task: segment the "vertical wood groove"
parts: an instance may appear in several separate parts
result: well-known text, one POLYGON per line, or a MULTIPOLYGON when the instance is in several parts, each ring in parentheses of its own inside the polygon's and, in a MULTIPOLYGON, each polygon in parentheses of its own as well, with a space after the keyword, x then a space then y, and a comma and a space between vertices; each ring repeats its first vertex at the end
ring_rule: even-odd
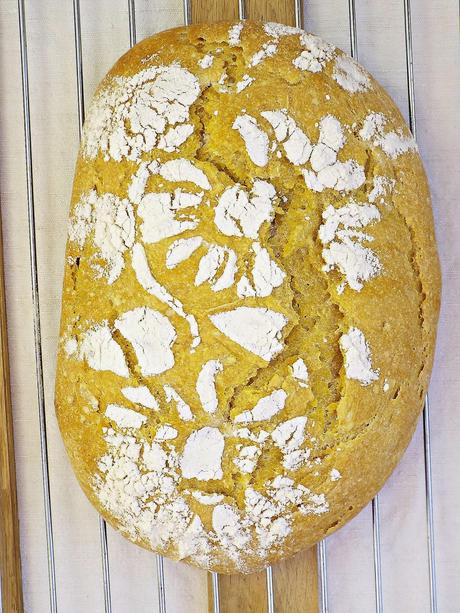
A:
POLYGON ((0 360, 1 377, 0 382, 0 567, 2 606, 3 613, 23 613, 23 606, 19 534, 18 509, 16 491, 16 481, 10 380, 7 327, 6 298, 4 276, 3 243, 1 217, 0 215, 0 360))

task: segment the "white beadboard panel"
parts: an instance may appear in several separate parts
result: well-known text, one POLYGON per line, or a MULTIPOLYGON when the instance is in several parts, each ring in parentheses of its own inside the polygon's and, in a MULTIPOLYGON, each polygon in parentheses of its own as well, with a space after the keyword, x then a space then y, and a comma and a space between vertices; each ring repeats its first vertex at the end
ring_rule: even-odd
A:
POLYGON ((386 610, 391 611, 426 613, 430 612, 425 493, 423 438, 423 429, 421 419, 414 437, 402 460, 379 495, 381 523, 381 543, 383 599, 386 610))
POLYGON ((348 53, 350 52, 350 43, 348 21, 348 4, 346 0, 332 0, 328 2, 321 0, 304 0, 304 29, 315 34, 336 45, 348 53))
MULTIPOLYGON (((85 99, 87 106, 90 102, 91 98, 98 84, 120 56, 129 49, 129 35, 127 3, 121 0, 99 0, 95 2, 91 0, 81 0, 82 51, 85 99)), ((73 63, 67 68, 72 69, 73 63)))
POLYGON ((132 544, 119 533, 108 526, 108 541, 110 561, 110 571, 113 613, 126 613, 130 611, 144 613, 158 610, 158 589, 155 565, 155 555, 150 552, 132 544))
POLYGON ((57 600, 59 609, 80 612, 91 606, 102 611, 102 580, 98 532, 98 518, 78 486, 71 470, 59 432, 54 412, 54 386, 55 364, 68 206, 74 162, 78 141, 78 124, 75 116, 76 102, 75 75, 73 68, 73 20, 71 3, 58 3, 48 0, 40 3, 26 2, 28 55, 29 61, 31 117, 34 175, 34 186, 42 336, 43 365, 48 439, 49 467, 55 552, 57 600))
MULTIPOLYGON (((96 514, 90 510, 69 469, 54 419, 53 402, 54 361, 57 334, 59 299, 69 185, 73 163, 67 164, 66 159, 71 160, 76 148, 76 126, 67 119, 74 109, 67 95, 71 74, 59 60, 72 53, 72 40, 65 33, 65 26, 72 23, 63 5, 36 4, 27 6, 27 22, 30 69, 30 89, 35 198, 42 324, 43 356, 50 462, 51 491, 53 510, 58 597, 59 606, 83 610, 88 606, 90 593, 94 589, 94 602, 98 601, 96 587, 100 582, 100 564, 89 575, 85 571, 91 561, 98 559, 96 532, 90 529, 90 524, 97 526, 96 514), (60 99, 60 104, 50 107, 51 101, 60 99), (75 144, 69 156, 69 142, 75 144), (81 590, 81 584, 87 584, 87 589, 81 590), (81 523, 81 517, 88 517, 87 521, 81 523)), ((31 316, 21 325, 13 326, 12 362, 18 370, 13 373, 13 386, 29 392, 34 400, 25 401, 21 398, 14 402, 15 426, 22 415, 27 415, 27 428, 23 433, 20 425, 16 430, 18 455, 24 449, 27 454, 36 449, 35 458, 18 468, 27 470, 26 479, 27 489, 19 479, 22 537, 23 565, 26 577, 30 577, 30 589, 25 589, 27 610, 46 610, 48 599, 48 585, 45 558, 38 561, 37 556, 47 556, 44 541, 39 548, 34 540, 35 533, 44 538, 44 530, 35 390, 32 382, 34 367, 21 357, 22 351, 27 351, 28 361, 33 362, 33 339, 25 333, 25 324, 31 321, 31 316), (32 531, 28 530, 30 513, 34 513, 32 531)), ((29 279, 26 219, 15 230, 7 226, 5 234, 22 248, 18 252, 20 280, 29 279)), ((19 159, 13 163, 22 186, 26 185, 20 170, 24 163, 21 116, 16 122, 8 125, 11 129, 11 149, 17 144, 20 150, 19 159)), ((2 208, 7 220, 18 220, 26 211, 25 194, 12 194, 9 209, 2 208)), ((11 2, 11 34, 17 34, 16 3, 11 2)), ((19 83, 19 62, 13 71, 8 76, 19 83)), ((15 278, 18 264, 13 258, 8 262, 15 278)), ((15 315, 22 312, 11 306, 8 313, 15 315)), ((30 288, 23 292, 23 299, 30 299, 30 288)), ((21 111, 21 104, 16 104, 15 108, 21 111)))
POLYGON ((166 604, 167 611, 180 613, 184 611, 196 613, 205 613, 208 609, 208 599, 207 584, 202 581, 207 579, 207 574, 196 568, 172 561, 165 558, 164 561, 166 604))
POLYGON ((26 195, 18 29, 17 22, 17 3, 12 0, 7 0, 0 5, 1 24, 0 43, 1 47, 0 106, 0 168, 1 204, 3 228, 8 319, 9 331, 12 396, 17 463, 18 499, 20 511, 22 560, 25 602, 28 611, 47 611, 48 601, 48 588, 42 490, 41 485, 40 450, 35 380, 31 294, 28 252, 26 195))
POLYGON ((454 613, 460 605, 460 585, 458 578, 460 563, 460 515, 459 511, 460 421, 459 401, 460 383, 460 329, 458 322, 460 307, 460 241, 459 194, 460 124, 458 110, 460 106, 460 70, 459 4, 454 0, 418 0, 414 5, 414 60, 417 120, 417 137, 431 186, 434 212, 443 276, 443 299, 434 372, 430 389, 433 456, 433 476, 439 610, 454 613))
MULTIPOLYGON (((68 462, 55 419, 53 403, 54 371, 68 206, 78 141, 77 105, 72 0, 25 0, 29 48, 31 113, 44 375, 59 610, 68 613, 104 612, 102 569, 98 517, 78 486, 68 462)), ((434 212, 443 271, 444 292, 435 368, 430 391, 432 429, 435 529, 439 611, 455 613, 460 598, 460 523, 458 483, 460 416, 458 406, 460 361, 458 316, 460 299, 460 226, 458 212, 460 141, 459 7, 456 0, 412 0, 417 136, 432 190, 434 212)), ((13 401, 25 601, 27 613, 47 613, 49 600, 35 370, 28 244, 17 0, 3 0, 0 5, 0 194, 4 236, 13 401)), ((385 610, 397 613, 429 612, 423 438, 421 423, 403 459, 380 494, 383 599, 385 610)), ((359 59, 387 89, 406 118, 408 114, 403 0, 355 1, 359 59)), ((330 613, 367 613, 375 609, 371 506, 366 507, 351 523, 327 540, 330 613)), ((86 104, 108 69, 129 46, 128 9, 127 0, 81 0, 84 85, 86 104)), ((158 612, 158 586, 155 555, 132 545, 108 526, 108 543, 113 613, 158 612)), ((202 613, 207 610, 207 577, 205 572, 164 560, 167 613, 202 613)), ((305 1, 305 27, 349 52, 348 0, 305 1)), ((182 0, 136 0, 137 40, 183 22, 182 0)))
POLYGON ((183 25, 184 18, 183 3, 179 0, 155 0, 153 3, 152 0, 136 0, 136 21, 137 39, 138 41, 160 31, 183 25))
POLYGON ((358 59, 386 89, 397 105, 407 121, 408 117, 407 84, 407 78, 405 58, 405 37, 403 0, 394 0, 383 2, 366 2, 366 0, 356 0, 357 41, 358 59))
POLYGON ((373 551, 372 546, 372 512, 369 504, 361 513, 339 531, 327 539, 328 594, 329 594, 330 611, 339 613, 368 613, 374 609, 373 551))

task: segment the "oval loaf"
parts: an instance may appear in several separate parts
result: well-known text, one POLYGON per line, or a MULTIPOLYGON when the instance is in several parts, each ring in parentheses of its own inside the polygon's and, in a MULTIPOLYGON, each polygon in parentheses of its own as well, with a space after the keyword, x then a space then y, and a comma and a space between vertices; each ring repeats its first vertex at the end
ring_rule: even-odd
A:
POLYGON ((65 445, 82 488, 103 517, 133 542, 171 557, 220 572, 252 572, 311 545, 347 522, 376 494, 398 462, 413 433, 426 391, 432 363, 440 292, 440 279, 427 182, 415 143, 397 108, 379 84, 354 60, 317 37, 284 25, 247 21, 172 29, 144 40, 123 56, 101 83, 88 110, 73 187, 66 258, 56 390, 56 410, 65 445))

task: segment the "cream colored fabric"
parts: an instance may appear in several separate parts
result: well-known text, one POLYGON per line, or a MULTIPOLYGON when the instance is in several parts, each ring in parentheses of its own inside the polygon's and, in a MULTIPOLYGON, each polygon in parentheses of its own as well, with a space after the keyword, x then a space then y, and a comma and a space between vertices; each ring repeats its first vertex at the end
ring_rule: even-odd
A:
MULTIPOLYGON (((67 210, 77 142, 77 129, 72 13, 71 3, 49 0, 40 3, 26 2, 31 79, 32 116, 44 359, 59 606, 65 612, 103 611, 102 582, 97 518, 76 484, 57 431, 52 404, 54 355, 56 343, 67 210)), ((431 390, 437 559, 440 610, 448 610, 460 597, 456 574, 459 565, 458 494, 456 469, 460 459, 457 441, 460 425, 458 407, 458 335, 455 330, 460 288, 456 266, 459 257, 458 180, 456 174, 460 137, 456 110, 460 105, 458 66, 458 5, 452 0, 435 4, 424 0, 413 5, 418 140, 430 179, 444 276, 444 299, 436 363, 431 390)), ((48 593, 35 382, 29 272, 16 1, 4 0, 0 8, 0 99, 1 103, 0 164, 1 198, 5 240, 13 396, 14 402, 26 610, 36 613, 48 610, 48 593)), ((408 453, 381 495, 384 598, 387 611, 428 611, 422 432, 420 427, 408 453)), ((366 613, 374 607, 370 513, 368 509, 328 542, 330 611, 366 613)), ((402 2, 395 0, 384 3, 358 3, 359 60, 388 88, 405 115, 407 111, 402 2)), ((82 19, 86 94, 90 96, 98 80, 129 43, 126 2, 102 0, 96 2, 82 1, 82 19)), ((109 532, 109 542, 114 612, 157 610, 154 558, 109 532)), ((205 611, 205 574, 165 562, 168 611, 205 611)), ((306 27, 348 50, 347 3, 339 0, 326 4, 317 0, 308 3, 306 27)), ((151 3, 138 1, 137 23, 140 37, 182 21, 181 2, 164 2, 160 14, 151 3)))

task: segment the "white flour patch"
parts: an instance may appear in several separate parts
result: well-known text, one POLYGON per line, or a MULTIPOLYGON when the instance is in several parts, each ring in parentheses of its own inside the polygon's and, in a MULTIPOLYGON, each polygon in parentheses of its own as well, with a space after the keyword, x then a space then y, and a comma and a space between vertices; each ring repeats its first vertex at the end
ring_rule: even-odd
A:
POLYGON ((109 404, 106 409, 105 416, 112 421, 113 421, 121 428, 126 429, 138 429, 148 420, 145 416, 131 409, 115 404, 109 404))
POLYGON ((254 442, 259 444, 263 444, 268 437, 270 436, 269 432, 262 429, 257 432, 252 431, 247 428, 239 428, 234 431, 234 435, 240 438, 254 442))
POLYGON ((202 194, 190 194, 179 189, 175 189, 174 195, 166 192, 158 193, 148 193, 143 197, 137 209, 138 215, 144 220, 140 227, 142 235, 143 242, 150 244, 156 243, 166 238, 173 237, 186 231, 195 229, 199 223, 191 213, 185 219, 182 213, 180 218, 177 217, 179 212, 190 207, 197 207, 201 202, 202 198, 202 194))
POLYGON ((129 376, 128 366, 122 349, 118 343, 113 339, 111 331, 106 322, 103 322, 86 331, 80 344, 78 352, 78 357, 83 360, 93 369, 99 371, 109 370, 120 376, 125 377, 129 376))
POLYGON ((153 549, 164 548, 170 544, 174 545, 175 555, 178 560, 190 557, 199 564, 208 565, 211 547, 199 516, 193 514, 184 499, 178 496, 176 498, 160 507, 155 517, 150 536, 151 545, 153 549))
POLYGON ((327 249, 324 249, 322 253, 325 264, 323 269, 327 272, 335 268, 339 270, 346 278, 346 283, 339 284, 338 289, 339 294, 343 292, 346 284, 352 289, 359 291, 363 288, 363 283, 379 275, 382 269, 379 259, 371 249, 362 246, 361 242, 355 242, 346 237, 339 241, 333 241, 327 249))
POLYGON ((163 548, 172 544, 179 558, 190 557, 200 564, 209 565, 210 544, 200 520, 179 495, 177 487, 180 477, 178 470, 179 459, 175 449, 168 445, 138 443, 132 435, 119 434, 110 429, 104 429, 107 452, 99 461, 97 474, 92 485, 101 505, 116 518, 123 530, 133 539, 146 539, 154 549, 163 548))
POLYGON ((320 134, 319 138, 319 142, 327 146, 337 152, 343 147, 346 141, 344 134, 343 126, 337 118, 330 114, 323 117, 319 123, 320 134))
POLYGON ((387 195, 392 193, 396 183, 395 179, 390 178, 385 176, 378 175, 373 177, 373 188, 369 194, 368 199, 370 203, 374 203, 378 199, 380 204, 385 204, 385 199, 387 195))
POLYGON ((166 424, 159 427, 155 435, 155 441, 160 442, 168 441, 173 440, 178 437, 178 431, 170 425, 166 424))
POLYGON ((268 136, 260 128, 255 118, 249 115, 240 115, 235 120, 232 126, 232 128, 238 131, 243 139, 248 155, 254 164, 261 167, 265 166, 268 162, 268 153, 269 143, 268 136))
POLYGON ((255 524, 255 528, 259 543, 259 548, 261 553, 265 552, 270 548, 281 544, 291 531, 291 518, 290 513, 286 514, 284 511, 284 505, 280 506, 273 503, 269 498, 264 496, 252 488, 247 488, 245 499, 247 512, 255 524), (283 514, 278 517, 275 516, 283 514))
POLYGON ((180 462, 181 471, 184 478, 195 478, 202 481, 206 481, 214 479, 222 479, 223 475, 221 464, 222 455, 224 450, 224 438, 221 432, 217 428, 209 427, 205 427, 193 432, 186 441, 180 462))
POLYGON ((312 146, 310 140, 305 134, 297 125, 293 118, 288 115, 286 109, 276 111, 265 111, 260 114, 270 123, 275 132, 275 137, 278 142, 282 143, 286 156, 291 163, 295 165, 300 165, 304 164, 309 160, 312 150, 312 146))
POLYGON ((137 387, 125 387, 121 389, 122 393, 127 399, 136 404, 140 404, 144 407, 158 411, 160 408, 157 400, 146 386, 141 386, 137 387))
POLYGON ((205 69, 211 67, 214 61, 214 56, 210 54, 207 54, 201 58, 197 63, 200 68, 205 69))
POLYGON ((211 189, 211 186, 207 177, 206 174, 189 160, 184 158, 170 160, 161 165, 159 169, 159 174, 165 179, 172 182, 190 182, 205 190, 211 189))
POLYGON ((379 371, 372 368, 370 348, 362 331, 355 327, 351 327, 346 334, 342 335, 339 342, 340 346, 345 358, 345 369, 347 378, 358 380, 362 385, 366 386, 379 378, 379 371))
POLYGON ((183 124, 181 125, 169 128, 165 134, 160 136, 157 147, 167 152, 176 152, 194 131, 194 126, 191 124, 183 124))
POLYGON ((300 387, 307 388, 308 384, 309 377, 307 368, 302 358, 298 358, 291 366, 292 376, 297 380, 300 387))
POLYGON ((154 175, 158 174, 160 164, 156 161, 148 163, 146 162, 141 162, 138 167, 136 172, 132 176, 130 185, 128 187, 128 197, 131 202, 138 205, 140 203, 145 192, 146 185, 150 175, 154 175))
POLYGON ((365 181, 365 177, 364 168, 354 160, 349 160, 345 162, 336 162, 330 166, 326 166, 320 170, 317 174, 311 171, 303 169, 302 171, 307 187, 317 192, 321 192, 326 188, 330 188, 336 191, 343 191, 347 192, 359 188, 365 181))
POLYGON ((276 43, 272 42, 268 42, 263 44, 262 49, 254 54, 251 59, 249 63, 249 67, 254 67, 261 63, 261 62, 267 58, 272 57, 276 54, 278 47, 276 43))
POLYGON ((231 249, 214 244, 210 246, 206 254, 200 260, 198 270, 194 281, 195 286, 199 286, 206 282, 210 282, 212 291, 217 292, 232 286, 234 282, 234 278, 237 271, 237 254, 231 249), (224 269, 218 279, 217 273, 225 263, 224 269))
POLYGON ((196 390, 200 399, 203 409, 208 413, 214 413, 218 407, 218 400, 216 391, 215 380, 217 374, 223 371, 223 364, 218 360, 208 360, 203 366, 198 376, 196 384, 196 390))
POLYGON ((141 286, 149 293, 153 295, 159 300, 170 307, 174 312, 185 319, 189 325, 192 338, 192 349, 199 345, 201 341, 199 334, 198 325, 194 316, 186 313, 181 302, 175 298, 161 285, 156 281, 151 272, 147 259, 144 248, 140 243, 136 243, 132 250, 132 265, 137 278, 141 286))
POLYGON ((226 248, 226 262, 223 271, 221 275, 217 280, 212 282, 212 291, 220 291, 228 288, 232 286, 234 282, 235 275, 237 271, 237 255, 232 249, 226 248))
POLYGON ((138 307, 121 315, 115 322, 114 326, 133 346, 143 376, 150 376, 159 374, 168 370, 174 366, 174 355, 171 348, 177 337, 176 332, 168 318, 159 312, 146 307, 138 307))
POLYGON ((163 447, 156 442, 151 443, 153 444, 147 444, 143 445, 143 460, 145 465, 147 469, 152 470, 157 470, 161 471, 166 467, 167 461, 167 454, 163 447))
POLYGON ((291 531, 292 512, 297 510, 306 515, 314 514, 318 515, 327 512, 329 508, 324 495, 315 494, 303 485, 295 483, 291 478, 280 476, 267 483, 267 492, 266 496, 251 487, 247 488, 245 494, 246 525, 254 526, 259 542, 259 550, 262 554, 275 545, 280 544, 291 531))
POLYGON ((274 201, 276 197, 275 187, 266 181, 256 179, 253 183, 253 187, 250 194, 238 184, 226 189, 220 197, 215 210, 215 224, 222 233, 228 236, 236 236, 257 239, 260 228, 264 222, 271 221, 274 215, 274 201))
MULTIPOLYGON (((380 221, 380 212, 374 204, 358 204, 352 201, 347 205, 336 209, 330 204, 323 213, 323 223, 319 229, 318 235, 323 245, 329 245, 321 251, 325 264, 323 269, 327 272, 333 269, 337 269, 345 276, 346 282, 352 290, 359 291, 363 288, 363 283, 379 275, 382 269, 379 259, 371 249, 362 245, 362 243, 372 241, 373 237, 358 230, 374 222, 380 221)), ((340 285, 339 293, 343 291, 344 285, 340 285)))
POLYGON ((243 22, 239 22, 231 27, 229 30, 228 35, 229 36, 228 40, 228 44, 231 46, 237 46, 241 43, 240 39, 241 33, 243 29, 244 24, 243 22))
POLYGON ((302 169, 302 173, 305 181, 306 186, 313 191, 317 192, 321 192, 324 190, 324 186, 318 178, 315 172, 307 169, 302 169))
POLYGON ((346 55, 339 55, 335 61, 333 72, 333 79, 345 90, 352 93, 363 92, 367 90, 371 87, 371 82, 369 77, 365 70, 354 60, 350 57, 346 55))
POLYGON ((92 235, 93 243, 96 249, 95 258, 105 260, 105 266, 93 263, 93 267, 101 277, 105 277, 109 285, 118 279, 124 267, 124 253, 134 244, 135 224, 132 206, 127 199, 121 199, 114 195, 109 193, 98 196, 94 189, 81 195, 79 203, 75 207, 73 214, 70 220, 68 236, 70 241, 76 242, 82 249, 88 237, 92 235))
POLYGON ((272 294, 273 289, 282 285, 284 279, 286 275, 276 263, 271 259, 267 250, 261 247, 259 243, 255 242, 252 246, 255 256, 252 272, 252 283, 246 275, 243 275, 237 285, 237 293, 239 297, 266 297, 272 294))
POLYGON ((250 76, 247 74, 245 74, 240 81, 236 83, 236 89, 237 93, 239 93, 248 87, 251 83, 255 81, 255 78, 250 76))
POLYGON ((284 347, 282 340, 282 331, 289 320, 282 314, 263 307, 246 307, 242 306, 232 310, 215 314, 209 316, 212 322, 222 333, 245 349, 268 361, 281 352, 284 347))
POLYGON ((181 560, 190 557, 195 560, 198 564, 208 567, 210 563, 210 553, 212 549, 207 534, 200 518, 198 515, 194 515, 192 520, 183 534, 180 535, 177 545, 178 558, 181 560))
POLYGON ((305 429, 307 421, 307 416, 299 416, 280 423, 272 432, 271 436, 275 444, 281 451, 283 455, 283 466, 288 470, 296 470, 308 461, 310 454, 310 449, 300 449, 305 440, 305 429))
POLYGON ((246 547, 250 540, 250 534, 247 528, 247 522, 242 521, 238 509, 228 504, 222 504, 215 507, 213 511, 212 520, 212 526, 217 539, 220 544, 232 559, 238 560, 239 553, 246 547))
POLYGON ((322 214, 323 222, 319 229, 318 236, 323 244, 328 244, 337 236, 340 226, 348 232, 339 234, 341 236, 356 237, 356 235, 360 236, 362 240, 372 240, 372 237, 356 232, 356 229, 365 227, 372 223, 380 221, 381 217, 380 213, 376 206, 372 204, 361 204, 351 201, 350 203, 339 208, 335 208, 330 204, 322 214))
POLYGON ((337 160, 337 154, 334 150, 327 146, 321 143, 314 146, 310 160, 311 168, 312 166, 313 171, 318 172, 325 168, 334 164, 337 160))
POLYGON ((396 159, 400 155, 412 151, 417 151, 418 148, 414 138, 412 136, 403 134, 403 129, 399 128, 395 131, 385 132, 384 128, 387 122, 387 118, 382 113, 371 113, 366 116, 362 129, 358 132, 363 141, 371 141, 374 146, 379 147, 392 159, 396 159))
POLYGON ((286 36, 293 35, 303 34, 303 32, 300 28, 289 26, 282 24, 274 22, 267 22, 262 25, 267 35, 276 39, 282 36, 286 36))
POLYGON ((166 266, 168 269, 172 269, 182 262, 188 259, 201 245, 203 241, 202 237, 197 236, 186 239, 179 239, 173 242, 168 249, 166 256, 166 266))
MULTIPOLYGON (((146 187, 149 177, 153 175, 159 175, 168 181, 175 182, 186 181, 204 189, 210 189, 210 184, 204 172, 189 161, 183 158, 170 160, 162 164, 155 160, 149 163, 143 162, 140 163, 136 172, 132 175, 132 179, 128 189, 128 196, 130 201, 135 204, 140 204, 145 194, 146 187)), ((160 196, 169 195, 171 203, 171 207, 175 210, 191 207, 195 207, 200 204, 204 194, 201 192, 197 194, 187 192, 180 188, 174 190, 174 199, 169 192, 160 192, 160 196)), ((152 192, 150 192, 146 195, 150 196, 152 192)))
POLYGON ((64 350, 67 356, 70 357, 75 356, 78 351, 78 342, 76 338, 75 337, 71 337, 66 340, 63 344, 64 350))
POLYGON ((333 468, 330 472, 330 477, 331 481, 335 481, 340 480, 342 476, 340 472, 337 469, 333 468))
POLYGON ((224 494, 208 494, 197 490, 192 491, 192 496, 199 502, 204 505, 216 505, 224 499, 224 494))
POLYGON ((293 479, 283 476, 279 476, 273 479, 268 490, 268 494, 272 497, 273 502, 286 505, 293 504, 297 505, 300 512, 305 515, 320 515, 328 512, 329 506, 324 494, 314 494, 311 490, 300 484, 296 485, 293 479))
POLYGON ((281 389, 274 391, 269 395, 260 399, 254 407, 253 409, 242 412, 234 418, 234 423, 248 423, 268 420, 278 413, 284 408, 287 397, 287 395, 285 391, 281 389))
POLYGON ((165 394, 167 403, 175 402, 178 413, 180 417, 183 421, 190 421, 194 419, 193 412, 192 414, 191 408, 182 398, 172 386, 166 384, 163 387, 165 394))
POLYGON ((255 445, 241 447, 238 456, 233 460, 234 464, 238 467, 243 474, 248 474, 252 473, 255 469, 259 458, 261 454, 261 450, 255 445))
POLYGON ((97 93, 89 109, 83 131, 81 148, 84 156, 93 159, 101 152, 105 159, 113 159, 119 161, 123 159, 138 160, 142 153, 152 151, 158 144, 160 136, 164 135, 169 125, 174 126, 185 123, 189 118, 189 109, 199 96, 200 88, 197 78, 189 71, 175 63, 168 66, 151 66, 130 77, 113 77, 106 86, 97 93))
POLYGON ((328 61, 332 59, 334 55, 335 48, 318 37, 303 32, 300 36, 300 41, 304 49, 301 54, 292 61, 293 65, 300 70, 316 73, 322 71, 328 61))
POLYGON ((310 163, 312 170, 305 168, 301 169, 307 187, 313 191, 320 192, 327 188, 342 192, 352 191, 360 187, 366 180, 364 167, 352 159, 343 162, 337 160, 337 154, 343 148, 345 141, 344 130, 338 119, 331 115, 325 115, 319 123, 319 138, 317 143, 311 148, 310 163))

